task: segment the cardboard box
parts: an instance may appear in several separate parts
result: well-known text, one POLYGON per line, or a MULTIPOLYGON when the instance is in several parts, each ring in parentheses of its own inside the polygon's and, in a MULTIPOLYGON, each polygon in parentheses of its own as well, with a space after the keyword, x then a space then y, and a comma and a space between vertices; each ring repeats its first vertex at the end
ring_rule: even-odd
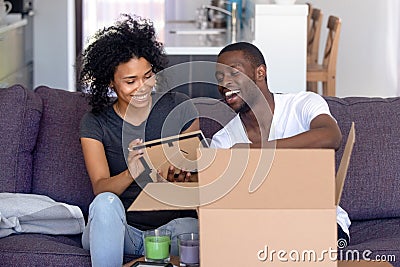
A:
POLYGON ((334 150, 324 149, 200 149, 198 154, 199 184, 189 184, 149 183, 129 209, 130 210, 156 210, 186 208, 198 208, 200 231, 200 261, 202 267, 231 266, 337 266, 336 258, 337 240, 336 209, 339 202, 355 138, 354 125, 352 125, 342 160, 335 180, 334 150), (255 180, 258 184, 255 191, 250 186, 255 180))

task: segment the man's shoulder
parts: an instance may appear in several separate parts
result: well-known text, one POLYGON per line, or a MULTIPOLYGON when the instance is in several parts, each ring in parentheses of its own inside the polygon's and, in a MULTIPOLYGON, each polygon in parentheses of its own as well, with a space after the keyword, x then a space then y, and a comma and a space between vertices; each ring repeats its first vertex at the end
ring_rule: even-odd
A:
POLYGON ((313 98, 324 99, 318 94, 313 92, 307 91, 299 91, 301 92, 289 93, 276 93, 274 94, 275 98, 282 99, 308 99, 310 98, 315 99, 313 98))
POLYGON ((285 104, 295 105, 299 105, 314 104, 326 102, 324 98, 318 94, 311 92, 306 91, 302 91, 300 92, 295 93, 279 94, 275 94, 275 102, 279 102, 285 104))

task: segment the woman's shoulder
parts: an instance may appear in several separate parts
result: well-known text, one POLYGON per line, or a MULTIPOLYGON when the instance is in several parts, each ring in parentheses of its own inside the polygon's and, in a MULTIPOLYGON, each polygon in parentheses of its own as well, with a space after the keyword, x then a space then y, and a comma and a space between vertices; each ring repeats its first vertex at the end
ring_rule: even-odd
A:
POLYGON ((162 97, 179 98, 184 98, 188 99, 189 97, 185 94, 181 92, 174 91, 170 91, 162 92, 157 91, 152 93, 158 98, 162 97))
POLYGON ((98 112, 89 111, 84 114, 81 120, 81 122, 85 123, 106 121, 110 119, 110 118, 113 114, 113 110, 112 106, 107 106, 109 107, 105 107, 102 111, 98 112))

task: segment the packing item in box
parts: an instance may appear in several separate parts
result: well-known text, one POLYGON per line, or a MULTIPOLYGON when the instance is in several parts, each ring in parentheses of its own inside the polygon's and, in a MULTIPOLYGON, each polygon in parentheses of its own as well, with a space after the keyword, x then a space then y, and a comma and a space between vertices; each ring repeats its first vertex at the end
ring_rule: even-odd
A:
POLYGON ((149 183, 128 210, 152 210, 197 208, 200 228, 200 262, 202 267, 227 266, 337 266, 336 258, 337 242, 336 209, 339 202, 355 138, 354 125, 352 126, 335 180, 334 150, 324 149, 199 149, 198 156, 199 183, 172 184, 168 183, 149 183), (255 180, 261 181, 255 192, 248 186, 255 180))

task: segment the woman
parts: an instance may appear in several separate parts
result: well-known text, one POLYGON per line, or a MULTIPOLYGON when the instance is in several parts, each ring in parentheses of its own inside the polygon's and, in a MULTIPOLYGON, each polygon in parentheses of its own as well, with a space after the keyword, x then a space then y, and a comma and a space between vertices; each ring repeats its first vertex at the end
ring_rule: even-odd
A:
MULTIPOLYGON (((159 83, 154 74, 164 69, 166 60, 162 44, 156 40, 155 31, 151 21, 137 17, 125 16, 113 26, 100 30, 94 35, 94 39, 83 53, 80 82, 89 92, 92 111, 87 113, 82 119, 81 125, 80 138, 86 166, 96 197, 90 206, 88 222, 82 237, 83 248, 90 249, 93 266, 121 266, 123 262, 123 253, 143 255, 142 231, 149 229, 164 228, 171 230, 173 236, 171 254, 177 254, 176 237, 180 232, 198 232, 197 220, 192 212, 186 211, 128 212, 126 210, 142 190, 137 181, 147 179, 143 172, 144 168, 140 161, 143 151, 128 149, 143 142, 170 135, 198 130, 199 124, 196 111, 192 103, 182 94, 169 92, 164 94, 156 93, 152 88, 159 83), (173 121, 168 116, 172 112, 173 121), (112 93, 117 96, 116 100, 112 97, 112 93)), ((167 174, 161 174, 170 181, 182 181, 190 178, 190 173, 182 171, 175 178, 173 169, 167 174)))

